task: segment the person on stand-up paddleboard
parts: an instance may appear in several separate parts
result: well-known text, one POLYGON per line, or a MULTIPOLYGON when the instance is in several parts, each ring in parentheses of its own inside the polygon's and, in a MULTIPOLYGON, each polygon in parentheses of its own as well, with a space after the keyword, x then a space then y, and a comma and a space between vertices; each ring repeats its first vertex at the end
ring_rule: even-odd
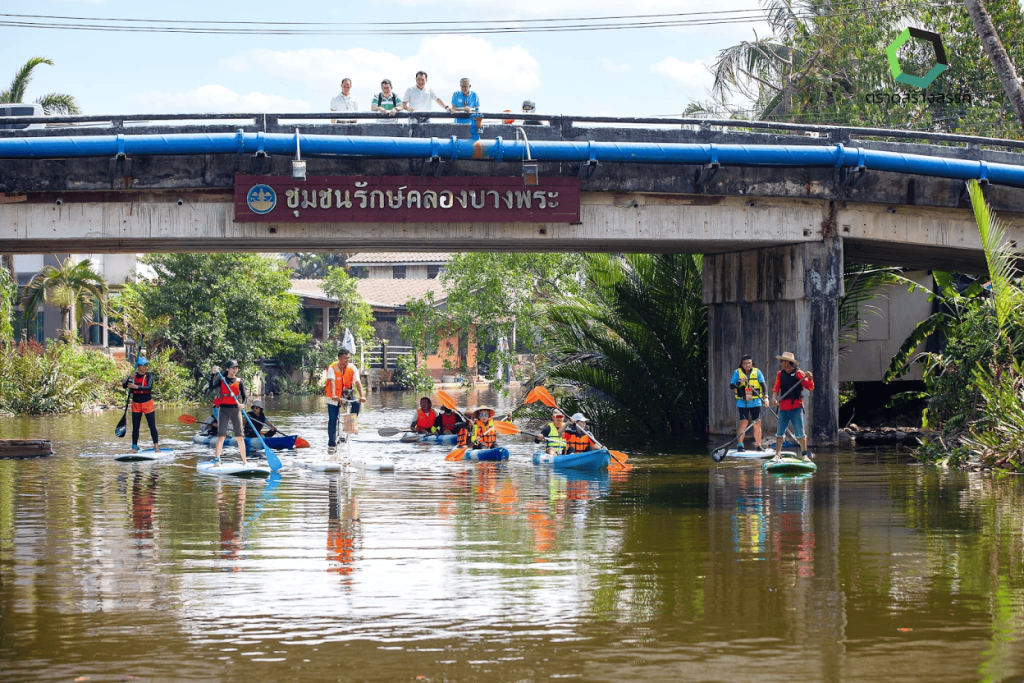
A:
MULTIPOLYGON (((247 414, 253 424, 262 436, 267 437, 272 437, 277 433, 277 429, 269 421, 266 415, 261 401, 257 399, 251 402, 251 409, 247 414), (264 432, 265 427, 268 431, 264 432)), ((243 427, 246 438, 257 438, 257 434, 250 425, 249 421, 245 421, 243 427)))
POLYGON ((135 373, 123 382, 122 386, 132 391, 132 443, 131 450, 139 451, 138 442, 142 415, 145 415, 153 443, 153 450, 159 452, 159 438, 155 418, 155 406, 152 398, 153 380, 153 374, 148 371, 148 362, 146 358, 139 356, 136 361, 135 373))
POLYGON ((366 402, 365 394, 360 379, 359 370, 350 364, 351 351, 343 346, 338 353, 338 360, 327 368, 327 374, 325 390, 328 412, 328 454, 335 454, 337 443, 336 437, 337 431, 338 417, 343 403, 350 405, 349 413, 359 415, 361 404, 366 402), (355 393, 358 389, 359 400, 355 400, 355 393))
POLYGON ((779 409, 779 416, 774 460, 780 460, 783 441, 787 426, 791 425, 802 449, 801 456, 804 460, 810 460, 803 422, 803 406, 802 395, 804 390, 814 390, 813 373, 797 369, 799 364, 792 352, 786 352, 776 357, 780 362, 780 370, 777 375, 773 389, 773 393, 779 409), (780 402, 779 396, 786 396, 780 402), (801 385, 794 389, 797 384, 801 385))
POLYGON ((439 425, 440 415, 433 409, 431 399, 427 397, 422 397, 419 402, 420 406, 415 415, 410 425, 410 430, 416 433, 423 434, 433 434, 439 432, 439 425))
POLYGON ((229 424, 232 427, 241 456, 243 465, 247 464, 245 443, 240 410, 247 398, 243 381, 237 377, 239 369, 237 361, 229 360, 225 366, 224 378, 222 381, 218 366, 213 366, 208 392, 214 395, 214 404, 218 409, 218 438, 215 449, 216 458, 219 463, 224 443, 228 433, 229 424))
POLYGON ((474 420, 472 434, 470 438, 470 442, 473 448, 480 449, 490 449, 496 446, 497 433, 494 429, 493 417, 495 413, 494 409, 486 405, 478 407, 470 417, 474 420))
POLYGON ((548 455, 560 455, 564 453, 566 449, 566 441, 563 435, 566 426, 564 414, 560 410, 555 409, 552 414, 552 422, 542 428, 539 434, 535 436, 535 442, 545 442, 545 448, 548 455))
POLYGON ((762 441, 762 427, 759 421, 763 400, 766 407, 770 407, 770 402, 766 394, 766 381, 760 370, 755 368, 751 356, 745 354, 741 359, 740 365, 734 372, 730 381, 730 386, 733 390, 739 415, 739 427, 737 433, 739 440, 736 446, 737 451, 745 450, 742 436, 751 421, 755 424, 752 429, 756 445, 756 451, 763 452, 762 441))
POLYGON ((586 428, 587 418, 581 413, 577 413, 571 416, 569 424, 564 429, 562 434, 566 444, 565 451, 567 454, 572 453, 581 453, 598 449, 593 439, 586 432, 586 428))

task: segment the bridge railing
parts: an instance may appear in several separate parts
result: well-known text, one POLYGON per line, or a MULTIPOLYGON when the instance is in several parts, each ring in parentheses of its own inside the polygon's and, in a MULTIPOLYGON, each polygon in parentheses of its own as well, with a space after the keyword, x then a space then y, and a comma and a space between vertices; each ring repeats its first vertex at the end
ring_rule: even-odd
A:
MULTIPOLYGON (((405 112, 386 118, 371 112, 319 112, 263 113, 242 112, 218 114, 145 114, 46 116, 44 130, 0 130, 0 137, 43 137, 68 134, 71 128, 76 135, 124 132, 147 127, 175 128, 182 132, 218 132, 242 129, 248 131, 282 132, 299 124, 334 127, 349 134, 365 134, 370 131, 361 125, 353 130, 351 123, 331 124, 332 119, 345 122, 405 124, 454 123, 455 118, 465 118, 467 113, 427 112, 405 112)), ((597 126, 678 128, 701 131, 781 132, 846 144, 853 140, 878 139, 963 144, 970 148, 1001 148, 1015 150, 1024 150, 1024 141, 948 133, 863 127, 835 126, 762 121, 681 117, 609 117, 492 112, 482 114, 484 127, 526 125, 527 131, 540 129, 535 124, 550 128, 566 129, 597 126)), ((0 117, 0 124, 40 123, 40 117, 0 117)), ((373 134, 386 134, 395 128, 374 128, 373 134)))

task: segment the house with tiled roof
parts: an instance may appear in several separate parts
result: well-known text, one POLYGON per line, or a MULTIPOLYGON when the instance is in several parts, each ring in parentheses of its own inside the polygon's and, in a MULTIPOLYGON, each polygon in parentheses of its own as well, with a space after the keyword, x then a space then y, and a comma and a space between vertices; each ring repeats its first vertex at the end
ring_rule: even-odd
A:
POLYGON ((346 259, 346 267, 350 269, 366 269, 368 279, 397 279, 418 280, 435 279, 444 268, 452 254, 445 252, 365 252, 353 254, 346 259))

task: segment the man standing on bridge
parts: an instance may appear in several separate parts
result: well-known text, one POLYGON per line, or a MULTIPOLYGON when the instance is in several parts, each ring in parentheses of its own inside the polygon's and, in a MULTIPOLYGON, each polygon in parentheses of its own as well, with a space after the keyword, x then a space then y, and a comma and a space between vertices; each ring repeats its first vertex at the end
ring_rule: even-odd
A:
POLYGON ((782 446, 787 426, 792 425, 794 434, 799 441, 802 448, 801 456, 805 460, 809 459, 806 436, 804 431, 802 394, 804 389, 809 391, 814 389, 813 375, 808 371, 802 371, 797 368, 798 364, 792 352, 786 352, 776 357, 780 362, 780 370, 777 374, 773 390, 779 411, 776 446, 774 460, 780 460, 782 446))
MULTIPOLYGON (((341 82, 341 92, 331 100, 330 107, 330 111, 353 112, 358 111, 358 103, 351 94, 352 81, 348 78, 344 78, 341 82)), ((348 120, 332 119, 332 123, 356 123, 356 120, 348 120)))

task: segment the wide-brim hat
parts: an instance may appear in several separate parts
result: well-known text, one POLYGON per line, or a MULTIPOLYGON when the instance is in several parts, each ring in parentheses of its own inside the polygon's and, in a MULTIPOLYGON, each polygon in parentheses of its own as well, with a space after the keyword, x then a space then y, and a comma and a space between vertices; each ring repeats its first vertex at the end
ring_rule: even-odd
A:
POLYGON ((476 414, 482 411, 488 411, 492 413, 492 415, 496 413, 495 409, 487 405, 481 405, 476 408, 472 413, 476 414))
POLYGON ((785 360, 790 362, 794 365, 799 365, 799 362, 795 358, 794 354, 790 352, 784 352, 775 358, 778 360, 785 360))

